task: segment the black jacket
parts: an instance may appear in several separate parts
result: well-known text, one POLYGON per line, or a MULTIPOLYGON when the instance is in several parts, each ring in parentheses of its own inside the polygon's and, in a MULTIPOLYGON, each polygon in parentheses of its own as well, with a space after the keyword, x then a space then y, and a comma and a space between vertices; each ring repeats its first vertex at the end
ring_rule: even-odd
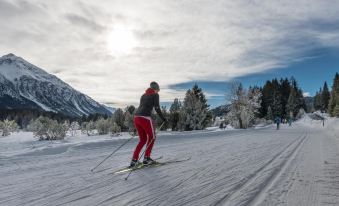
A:
POLYGON ((140 100, 140 104, 135 114, 137 116, 151 116, 151 114, 154 107, 157 113, 163 121, 166 121, 161 111, 159 101, 159 94, 154 91, 153 89, 149 88, 148 88, 145 93, 145 94, 142 95, 140 100))

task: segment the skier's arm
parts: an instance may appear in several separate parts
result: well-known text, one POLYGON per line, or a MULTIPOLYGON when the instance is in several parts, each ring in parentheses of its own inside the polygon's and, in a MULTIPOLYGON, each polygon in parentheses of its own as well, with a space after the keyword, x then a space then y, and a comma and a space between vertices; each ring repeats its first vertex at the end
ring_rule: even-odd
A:
POLYGON ((157 93, 155 96, 155 106, 154 106, 157 113, 163 121, 167 121, 165 117, 164 117, 160 108, 159 97, 159 96, 157 93))

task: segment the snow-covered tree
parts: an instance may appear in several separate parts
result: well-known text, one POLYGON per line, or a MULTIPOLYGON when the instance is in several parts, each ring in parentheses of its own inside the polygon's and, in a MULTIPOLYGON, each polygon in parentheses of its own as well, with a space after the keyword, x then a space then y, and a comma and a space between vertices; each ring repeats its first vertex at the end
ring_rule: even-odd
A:
POLYGON ((47 117, 39 117, 28 126, 29 130, 33 131, 34 136, 39 138, 39 140, 59 140, 64 139, 65 136, 68 129, 65 123, 59 123, 55 120, 50 119, 47 117))
POLYGON ((178 127, 182 130, 200 130, 205 128, 210 120, 206 120, 206 118, 209 118, 208 113, 208 107, 206 107, 206 102, 202 101, 201 100, 201 96, 197 96, 194 92, 193 90, 189 89, 186 93, 184 101, 183 106, 181 109, 179 117, 179 122, 178 127))
POLYGON ((3 121, 0 121, 0 131, 2 131, 2 136, 7 136, 11 134, 13 132, 18 130, 18 124, 13 120, 7 120, 7 119, 3 121))
POLYGON ((104 135, 109 133, 110 125, 109 121, 107 119, 101 118, 99 119, 98 119, 95 123, 97 131, 99 135, 104 135))
POLYGON ((69 130, 71 134, 71 136, 76 136, 77 134, 77 130, 81 129, 80 128, 79 123, 76 121, 75 121, 71 123, 69 129, 69 130))
POLYGON ((304 109, 302 108, 300 108, 298 114, 296 116, 297 119, 299 119, 303 117, 304 117, 305 113, 306 113, 304 109))
POLYGON ((121 130, 121 129, 114 121, 110 121, 110 132, 112 136, 116 136, 120 134, 121 130))
POLYGON ((230 108, 230 112, 226 115, 226 119, 233 127, 238 128, 247 128, 253 125, 256 115, 261 104, 261 93, 259 89, 253 89, 251 88, 249 92, 245 91, 242 86, 240 82, 233 82, 230 87, 229 95, 228 96, 228 100, 231 104, 230 108))
POLYGON ((296 90, 293 88, 291 88, 290 96, 289 96, 286 108, 286 111, 287 109, 286 113, 292 113, 294 117, 295 116, 299 110, 298 105, 296 90))
POLYGON ((82 133, 86 133, 89 136, 94 135, 96 128, 96 123, 92 121, 88 121, 90 122, 83 122, 81 126, 82 132, 82 133))
POLYGON ((124 117, 124 125, 126 129, 127 127, 128 132, 134 134, 136 131, 134 124, 134 111, 136 110, 128 109, 132 107, 128 107, 125 112, 124 117))

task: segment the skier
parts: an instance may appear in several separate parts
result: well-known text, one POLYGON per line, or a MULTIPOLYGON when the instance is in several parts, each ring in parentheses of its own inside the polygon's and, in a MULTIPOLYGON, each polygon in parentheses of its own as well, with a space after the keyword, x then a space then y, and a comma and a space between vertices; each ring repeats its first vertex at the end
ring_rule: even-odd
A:
POLYGON ((281 121, 281 119, 278 115, 275 119, 275 121, 277 125, 277 130, 279 130, 281 121))
POLYGON ((292 124, 292 118, 290 117, 288 121, 290 127, 292 124))
POLYGON ((155 123, 151 118, 151 114, 154 108, 161 119, 165 122, 167 122, 166 118, 162 114, 159 103, 159 95, 158 93, 160 90, 159 84, 156 82, 151 82, 149 87, 141 97, 139 106, 135 114, 134 119, 134 124, 139 136, 139 142, 134 151, 131 163, 130 162, 130 167, 134 167, 139 163, 138 161, 140 152, 146 143, 146 149, 143 162, 144 165, 149 165, 157 162, 151 158, 151 154, 155 139, 155 123))

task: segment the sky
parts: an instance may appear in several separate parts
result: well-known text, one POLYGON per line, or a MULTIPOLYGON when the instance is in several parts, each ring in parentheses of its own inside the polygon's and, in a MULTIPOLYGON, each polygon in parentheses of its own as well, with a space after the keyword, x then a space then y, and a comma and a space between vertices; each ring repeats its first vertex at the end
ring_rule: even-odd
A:
POLYGON ((229 0, 199 0, 195 1, 183 0, 148 0, 142 1, 120 0, 109 1, 97 0, 54 0, 0 0, 0 56, 11 52, 55 75, 75 88, 100 102, 116 107, 124 107, 130 104, 138 105, 140 96, 152 81, 157 81, 161 88, 160 95, 161 101, 165 104, 176 98, 183 99, 186 90, 196 83, 203 88, 212 108, 225 102, 227 83, 234 80, 239 80, 246 86, 255 84, 261 86, 267 79, 294 76, 306 94, 313 95, 326 80, 330 85, 335 73, 339 71, 339 0, 316 1, 306 0, 264 1, 246 0, 233 1, 229 0))

